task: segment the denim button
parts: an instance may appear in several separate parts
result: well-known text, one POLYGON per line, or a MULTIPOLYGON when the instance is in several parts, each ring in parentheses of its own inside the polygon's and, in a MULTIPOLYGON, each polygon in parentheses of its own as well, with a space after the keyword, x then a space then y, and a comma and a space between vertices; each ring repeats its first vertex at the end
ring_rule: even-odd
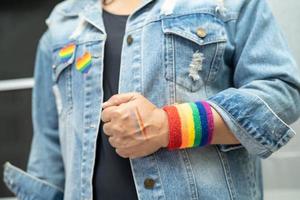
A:
POLYGON ((206 36, 207 34, 205 29, 200 27, 199 27, 196 32, 197 35, 201 38, 207 37, 206 36))
POLYGON ((147 189, 153 189, 155 184, 155 181, 153 180, 154 179, 149 178, 145 179, 144 183, 144 187, 147 189))
POLYGON ((132 44, 133 40, 132 36, 130 35, 128 35, 127 38, 127 43, 128 45, 132 44))

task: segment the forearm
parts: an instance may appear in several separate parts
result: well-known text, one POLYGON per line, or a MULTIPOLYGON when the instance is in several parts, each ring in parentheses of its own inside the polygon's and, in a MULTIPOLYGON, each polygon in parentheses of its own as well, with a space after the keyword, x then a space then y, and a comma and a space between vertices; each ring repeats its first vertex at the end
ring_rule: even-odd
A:
POLYGON ((231 131, 221 116, 208 102, 204 101, 196 101, 198 102, 176 103, 172 105, 167 105, 162 108, 165 112, 165 118, 164 122, 168 122, 163 125, 162 133, 168 133, 163 135, 168 135, 167 142, 164 143, 164 147, 168 147, 168 149, 188 148, 197 146, 201 147, 209 145, 220 144, 228 145, 229 144, 240 144, 240 143, 231 131))
POLYGON ((230 130, 218 112, 212 107, 211 107, 213 115, 214 123, 214 129, 213 136, 211 144, 240 144, 240 143, 236 138, 232 132, 230 130))

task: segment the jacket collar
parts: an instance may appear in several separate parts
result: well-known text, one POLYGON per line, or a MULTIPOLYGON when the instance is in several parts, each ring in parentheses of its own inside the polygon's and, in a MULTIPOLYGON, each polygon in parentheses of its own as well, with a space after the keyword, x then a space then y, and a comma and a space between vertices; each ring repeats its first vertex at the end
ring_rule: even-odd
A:
MULTIPOLYGON (((73 0, 70 4, 69 6, 65 7, 62 11, 62 15, 66 17, 81 17, 94 26, 103 32, 104 32, 103 27, 103 21, 101 20, 102 14, 102 5, 99 0, 73 0)), ((140 6, 129 16, 129 18, 134 15, 135 15, 135 13, 146 5, 155 0, 142 0, 142 2, 140 6)))

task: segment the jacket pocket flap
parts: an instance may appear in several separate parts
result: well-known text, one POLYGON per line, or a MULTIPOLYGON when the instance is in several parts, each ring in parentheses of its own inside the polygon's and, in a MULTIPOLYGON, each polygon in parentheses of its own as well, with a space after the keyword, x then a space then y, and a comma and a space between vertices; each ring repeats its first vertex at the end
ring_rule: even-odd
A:
POLYGON ((20 199, 54 199, 58 200, 63 199, 63 190, 52 184, 44 180, 38 178, 14 166, 8 162, 7 161, 4 165, 4 181, 9 189, 20 199))
POLYGON ((200 45, 204 45, 212 43, 221 42, 226 42, 226 35, 224 26, 222 21, 213 15, 205 13, 194 13, 180 16, 172 17, 167 17, 162 19, 162 29, 165 34, 174 34, 181 37, 185 38, 200 45))

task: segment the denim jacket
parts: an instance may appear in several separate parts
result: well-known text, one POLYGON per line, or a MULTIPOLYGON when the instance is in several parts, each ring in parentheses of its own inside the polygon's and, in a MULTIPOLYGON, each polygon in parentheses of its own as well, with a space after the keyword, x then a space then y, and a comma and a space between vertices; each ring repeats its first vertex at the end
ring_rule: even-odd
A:
MULTIPOLYGON (((130 160, 138 198, 142 200, 158 199, 181 200, 194 199, 250 200, 263 198, 260 159, 268 157, 288 142, 296 134, 289 125, 300 116, 300 78, 299 71, 285 40, 265 0, 202 0, 198 1, 178 0, 143 0, 143 3, 128 17, 122 49, 119 83, 119 93, 138 91, 157 106, 161 107, 168 104, 187 102, 203 99, 218 111, 232 132, 242 145, 213 145, 202 148, 193 148, 170 151, 163 148, 151 155, 141 158, 130 160), (196 72, 192 63, 199 63, 196 72)), ((38 47, 34 76, 36 84, 33 90, 33 117, 34 133, 27 170, 23 171, 9 163, 5 163, 4 178, 7 185, 19 199, 92 200, 92 179, 95 160, 96 141, 100 122, 103 97, 102 81, 103 77, 103 58, 106 33, 102 19, 102 10, 100 2, 93 0, 67 0, 57 5, 47 20, 48 29, 42 37, 38 47), (76 69, 76 61, 86 52, 90 52, 92 65, 85 74, 76 69), (59 55, 60 49, 71 43, 76 44, 74 55, 63 61, 59 55)))

